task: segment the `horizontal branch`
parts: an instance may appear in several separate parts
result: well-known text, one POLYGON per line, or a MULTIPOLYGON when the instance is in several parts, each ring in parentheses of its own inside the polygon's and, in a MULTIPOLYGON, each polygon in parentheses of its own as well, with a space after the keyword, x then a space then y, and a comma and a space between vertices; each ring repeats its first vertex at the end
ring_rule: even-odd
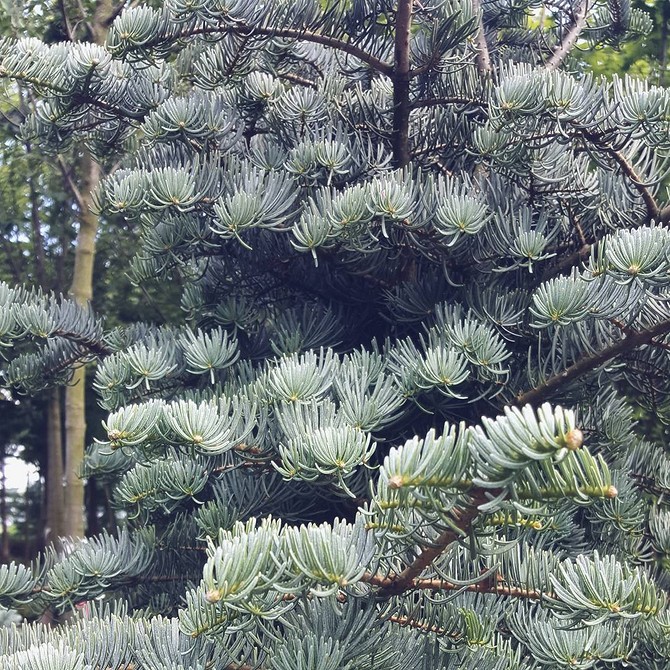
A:
POLYGON ((639 487, 650 493, 661 496, 670 496, 670 489, 660 485, 652 478, 642 474, 636 473, 630 473, 630 475, 637 483, 639 487))
POLYGON ((225 32, 238 32, 242 34, 248 34, 299 40, 319 44, 336 49, 353 56, 367 64, 373 69, 388 76, 393 74, 393 65, 378 58, 363 49, 343 40, 329 36, 305 30, 273 28, 260 28, 241 23, 225 32))
POLYGON ((632 349, 650 343, 654 338, 667 334, 670 330, 670 320, 666 320, 647 330, 632 332, 613 345, 595 354, 583 357, 563 371, 551 377, 536 387, 520 394, 515 398, 514 405, 521 406, 528 404, 537 405, 562 387, 576 380, 620 355, 628 352, 632 349))
MULTIPOLYGON (((419 590, 440 591, 459 591, 492 594, 534 600, 540 600, 543 596, 554 597, 553 593, 544 593, 538 590, 508 585, 502 578, 498 577, 493 584, 490 579, 480 582, 466 585, 453 583, 447 580, 433 579, 415 579, 410 588, 419 590)), ((395 583, 393 578, 379 575, 365 574, 361 581, 375 586, 379 586, 383 589, 395 583)))
POLYGON ((106 346, 103 342, 90 338, 82 337, 77 333, 64 330, 55 330, 49 337, 61 337, 66 340, 73 342, 85 348, 91 353, 100 357, 104 357, 114 352, 114 350, 106 346))
POLYGON ((470 105, 482 108, 486 106, 484 101, 462 96, 449 96, 447 97, 434 98, 418 100, 411 104, 411 108, 412 110, 436 106, 459 105, 470 105))
MULTIPOLYGON (((191 29, 169 36, 170 43, 177 39, 184 39, 197 36, 203 36, 223 35, 232 33, 247 37, 257 36, 301 40, 333 48, 355 57, 367 64, 373 69, 387 76, 391 76, 395 70, 393 65, 373 55, 361 48, 342 39, 303 29, 258 27, 243 22, 239 22, 232 26, 208 26, 191 29)), ((142 45, 142 49, 160 45, 167 38, 158 38, 153 43, 149 42, 142 45)))
POLYGON ((548 266, 541 276, 540 283, 544 282, 556 276, 566 273, 573 267, 587 260, 591 253, 592 249, 592 245, 586 242, 578 249, 567 256, 560 258, 558 262, 552 265, 548 266))

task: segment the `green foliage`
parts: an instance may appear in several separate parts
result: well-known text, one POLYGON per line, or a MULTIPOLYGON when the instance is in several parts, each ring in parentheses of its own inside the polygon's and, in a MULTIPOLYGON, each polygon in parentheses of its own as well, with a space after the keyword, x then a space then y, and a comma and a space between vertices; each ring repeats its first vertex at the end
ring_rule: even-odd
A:
MULTIPOLYGON (((171 0, 159 8, 139 4, 118 14, 104 46, 6 39, 0 46, 0 74, 31 87, 41 101, 22 127, 22 136, 57 154, 83 141, 112 170, 95 191, 95 208, 141 235, 129 273, 135 282, 180 295, 186 323, 160 326, 112 323, 62 297, 0 283, 0 341, 9 358, 4 378, 28 393, 69 380, 74 366, 96 361, 94 387, 107 417, 80 470, 108 484, 125 528, 45 552, 32 566, 0 566, 0 603, 33 619, 46 610, 75 612, 68 624, 53 631, 36 622, 0 631, 3 667, 250 670, 399 669, 662 668, 670 662, 668 598, 670 457, 655 432, 642 439, 629 398, 641 392, 653 420, 668 419, 670 211, 659 182, 667 169, 669 93, 640 79, 588 75, 572 46, 622 44, 650 28, 646 17, 626 2, 593 3, 582 21, 579 2, 548 6, 450 1, 432 7, 409 3, 232 2, 171 0)), ((109 258, 115 278, 122 259, 109 258)))

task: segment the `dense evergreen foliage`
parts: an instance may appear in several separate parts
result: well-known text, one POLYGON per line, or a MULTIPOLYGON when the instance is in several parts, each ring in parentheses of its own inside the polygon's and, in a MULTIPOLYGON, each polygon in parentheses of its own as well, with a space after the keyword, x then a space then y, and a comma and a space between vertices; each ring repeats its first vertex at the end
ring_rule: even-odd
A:
POLYGON ((168 0, 160 10, 140 4, 117 14, 104 46, 88 42, 46 45, 36 40, 7 40, 0 45, 0 74, 31 86, 40 103, 21 131, 55 153, 84 142, 110 174, 95 191, 95 209, 125 216, 142 234, 130 272, 135 282, 182 288, 183 327, 106 327, 102 316, 63 297, 0 284, 0 342, 7 351, 6 381, 27 392, 69 382, 74 367, 93 362, 107 438, 90 446, 81 473, 108 480, 126 528, 49 551, 31 566, 0 567, 0 603, 35 617, 47 610, 76 612, 68 624, 54 630, 38 623, 0 631, 0 664, 9 669, 279 670, 616 668, 660 669, 670 664, 670 458, 665 445, 635 426, 634 399, 658 422, 670 418, 670 205, 662 188, 670 145, 670 93, 633 78, 597 79, 586 73, 580 50, 632 40, 650 29, 649 19, 623 2, 513 2, 376 0, 168 0), (12 359, 11 346, 29 340, 35 349, 12 359))

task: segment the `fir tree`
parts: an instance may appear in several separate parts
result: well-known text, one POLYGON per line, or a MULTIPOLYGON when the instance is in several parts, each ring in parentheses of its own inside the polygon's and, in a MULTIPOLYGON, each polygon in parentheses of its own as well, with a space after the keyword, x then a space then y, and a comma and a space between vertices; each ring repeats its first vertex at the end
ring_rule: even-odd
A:
POLYGON ((668 167, 670 94, 627 76, 606 83, 588 75, 579 52, 643 35, 650 21, 625 2, 513 2, 378 0, 168 0, 161 9, 139 5, 118 14, 103 45, 7 40, 0 47, 0 74, 30 84, 41 101, 22 133, 55 153, 82 140, 110 174, 95 191, 95 209, 124 214, 143 234, 131 272, 136 282, 180 282, 186 323, 179 328, 144 325, 106 330, 102 318, 67 298, 1 285, 0 343, 32 338, 35 350, 7 362, 6 381, 28 392, 70 380, 73 368, 94 361, 106 437, 90 446, 81 473, 108 479, 126 528, 47 552, 32 565, 0 568, 0 603, 31 617, 51 609, 77 612, 68 625, 53 630, 36 623, 0 632, 3 669, 64 670, 99 668, 231 670, 403 669, 666 668, 670 660, 670 510, 670 458, 664 446, 637 432, 636 402, 660 421, 669 418, 670 209, 660 185, 668 167))

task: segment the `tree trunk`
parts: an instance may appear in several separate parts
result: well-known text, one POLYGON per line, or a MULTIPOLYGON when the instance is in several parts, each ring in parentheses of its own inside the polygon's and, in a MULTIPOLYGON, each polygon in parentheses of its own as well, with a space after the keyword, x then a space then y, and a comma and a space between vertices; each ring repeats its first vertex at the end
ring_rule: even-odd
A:
MULTIPOLYGON (((81 367, 75 371, 71 384, 65 389, 65 475, 66 491, 64 529, 66 535, 73 537, 83 537, 85 533, 85 482, 78 477, 78 469, 84 457, 86 428, 85 401, 85 368, 81 367)), ((79 229, 76 242, 74 273, 69 295, 84 306, 91 301, 93 290, 93 269, 96 236, 98 229, 98 217, 91 212, 91 192, 100 180, 102 170, 85 148, 77 167, 78 184, 74 182, 66 166, 63 171, 79 207, 79 229)), ((85 11, 79 2, 70 7, 65 1, 61 6, 63 17, 70 39, 76 39, 73 29, 74 25, 86 26, 89 38, 98 44, 104 43, 110 23, 125 3, 114 4, 113 0, 97 0, 92 18, 79 13, 85 11)))
POLYGON ((96 535, 101 532, 100 521, 98 514, 100 505, 100 498, 98 484, 95 478, 91 477, 87 482, 86 493, 87 531, 89 535, 96 535))
POLYGON ((668 60, 668 37, 670 18, 670 5, 666 1, 663 5, 661 19, 661 33, 660 56, 660 71, 659 82, 660 86, 666 86, 666 71, 668 60))
POLYGON ((56 388, 51 391, 48 403, 47 430, 47 462, 46 485, 46 525, 43 539, 46 544, 55 541, 66 533, 64 521, 64 498, 63 477, 64 473, 63 460, 62 421, 60 401, 60 390, 56 388))
POLYGON ((6 474, 6 448, 4 443, 0 449, 0 522, 1 526, 0 547, 0 561, 4 563, 9 562, 10 555, 9 546, 8 524, 7 513, 7 497, 6 474))
MULTIPOLYGON (((84 481, 78 477, 78 468, 84 458, 86 425, 85 406, 85 368, 81 367, 75 371, 71 384, 65 388, 65 420, 66 468, 65 477, 67 493, 65 504, 65 534, 74 537, 83 537, 85 533, 84 494, 84 481)), ((79 225, 75 255, 74 274, 69 294, 82 305, 88 304, 92 297, 95 242, 98 226, 98 217, 91 212, 91 192, 100 180, 100 168, 87 151, 80 162, 81 174, 78 199, 80 208, 79 225)))

